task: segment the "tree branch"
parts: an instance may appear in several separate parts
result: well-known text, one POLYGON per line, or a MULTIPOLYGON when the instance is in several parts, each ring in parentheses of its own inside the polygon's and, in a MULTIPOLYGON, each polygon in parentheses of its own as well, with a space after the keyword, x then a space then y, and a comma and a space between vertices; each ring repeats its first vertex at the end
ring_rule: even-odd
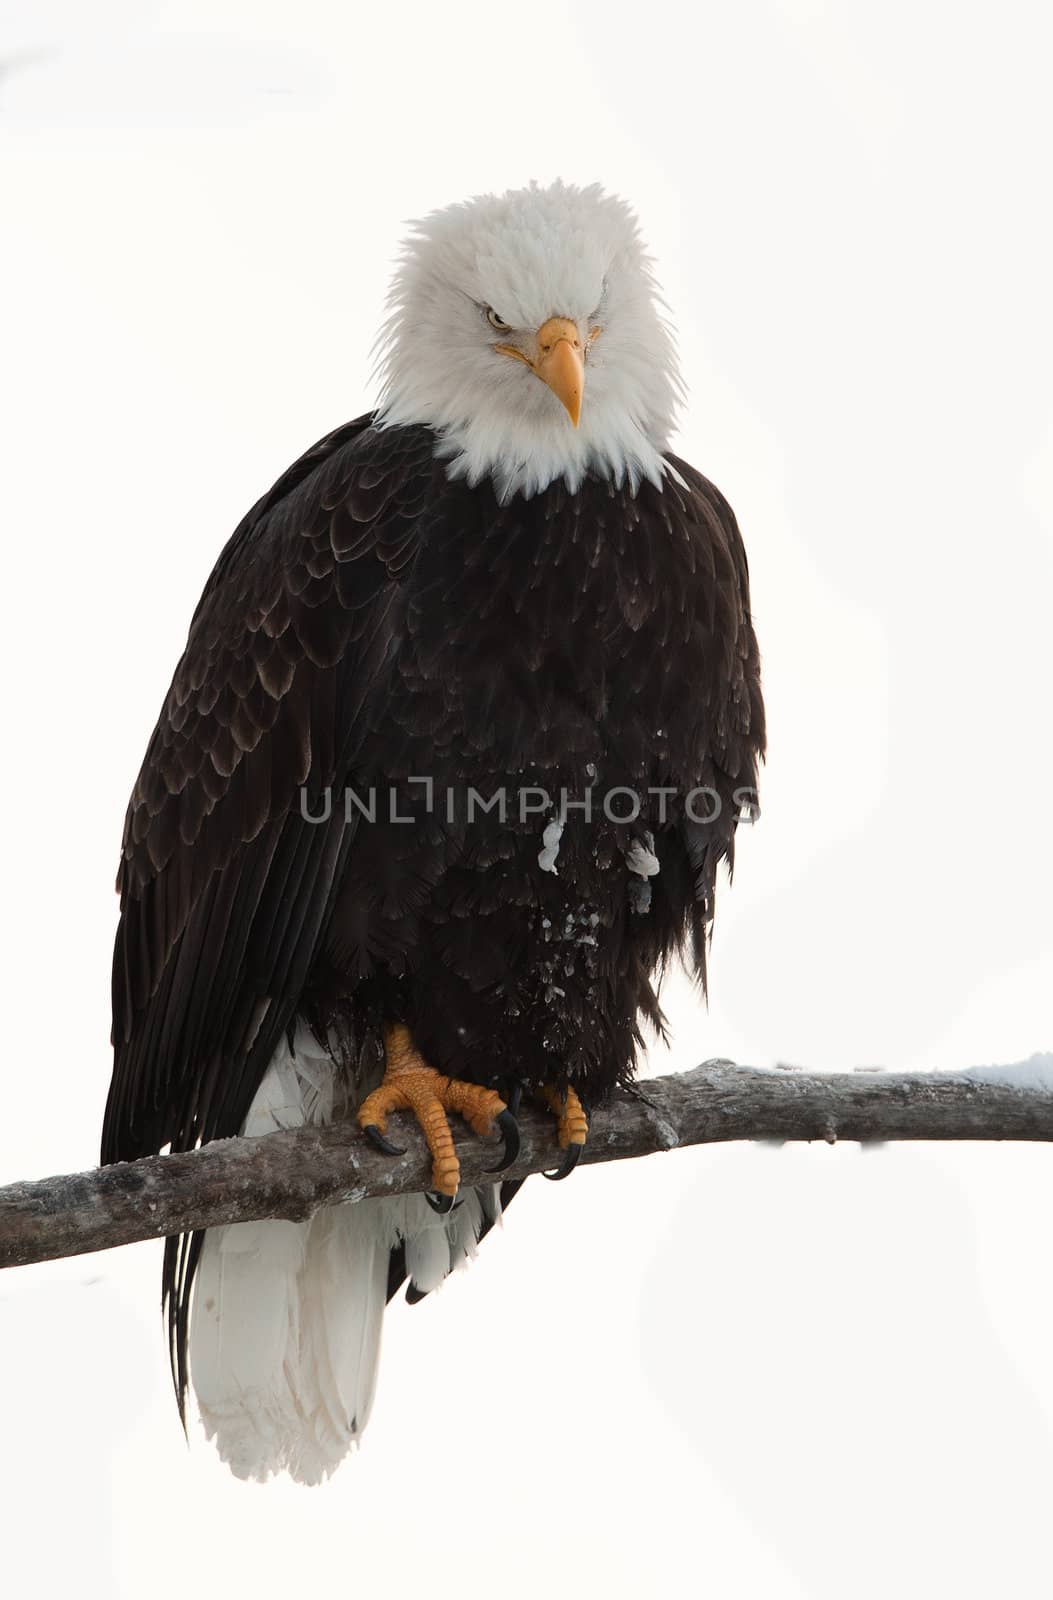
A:
MULTIPOLYGON (((351 1123, 214 1142, 191 1153, 160 1157, 0 1188, 0 1267, 81 1254, 206 1226, 273 1217, 303 1221, 322 1205, 425 1190, 431 1170, 422 1138, 409 1119, 401 1115, 391 1129, 409 1148, 395 1159, 375 1151, 351 1123)), ((712 1060, 683 1075, 646 1080, 616 1094, 608 1106, 594 1112, 583 1163, 626 1159, 684 1146, 736 1140, 1053 1140, 1053 1056, 1037 1056, 1019 1066, 973 1070, 959 1075, 867 1072, 816 1074, 788 1069, 760 1070, 712 1060)), ((520 1115, 521 1151, 504 1177, 522 1177, 558 1163, 552 1115, 525 1107, 520 1115)), ((485 1183, 501 1146, 456 1130, 463 1185, 485 1183)))

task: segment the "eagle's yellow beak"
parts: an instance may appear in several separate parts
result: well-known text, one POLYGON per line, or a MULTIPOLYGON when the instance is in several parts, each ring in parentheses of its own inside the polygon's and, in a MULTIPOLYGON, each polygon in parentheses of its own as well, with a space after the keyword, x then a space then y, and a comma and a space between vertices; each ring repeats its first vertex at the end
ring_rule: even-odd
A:
POLYGON ((512 345, 496 345, 497 351, 523 361, 549 386, 563 404, 573 425, 578 427, 584 388, 584 357, 577 325, 573 320, 557 316, 549 319, 536 331, 534 358, 512 345))
POLYGON ((534 371, 552 390, 563 404, 573 425, 577 427, 579 423, 584 387, 584 357, 576 324, 568 318, 552 317, 537 331, 537 353, 534 364, 534 371))

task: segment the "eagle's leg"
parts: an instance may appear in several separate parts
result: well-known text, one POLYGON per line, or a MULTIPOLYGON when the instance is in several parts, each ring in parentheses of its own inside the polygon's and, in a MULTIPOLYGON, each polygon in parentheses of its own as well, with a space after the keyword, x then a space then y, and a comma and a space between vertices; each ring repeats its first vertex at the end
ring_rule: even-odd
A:
POLYGON ((432 1183, 436 1198, 426 1196, 435 1209, 445 1213, 453 1207, 461 1174, 446 1113, 457 1112, 479 1136, 486 1136, 497 1125, 504 1137, 504 1159, 496 1171, 504 1170, 515 1158, 520 1143, 517 1125, 505 1102, 494 1090, 445 1076, 432 1068, 418 1052, 408 1028, 400 1023, 385 1027, 386 1069, 381 1083, 362 1103, 356 1114, 359 1125, 377 1147, 390 1154, 403 1153, 385 1138, 386 1118, 391 1111, 408 1109, 414 1113, 432 1156, 432 1183))
POLYGON ((587 1115, 575 1090, 568 1086, 564 1093, 550 1086, 544 1086, 540 1091, 541 1097, 558 1118, 558 1137, 560 1146, 566 1153, 558 1168, 553 1172, 542 1175, 556 1182, 567 1177, 576 1167, 587 1139, 588 1131, 587 1115))

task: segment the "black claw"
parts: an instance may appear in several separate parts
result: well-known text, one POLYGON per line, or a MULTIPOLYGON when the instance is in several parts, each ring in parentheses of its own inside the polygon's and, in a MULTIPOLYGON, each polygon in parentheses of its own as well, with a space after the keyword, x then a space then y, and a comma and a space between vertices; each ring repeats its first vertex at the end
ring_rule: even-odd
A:
POLYGON ((503 1135, 504 1142, 503 1157, 498 1165, 488 1170, 495 1174, 505 1171, 515 1161, 520 1149, 520 1135, 517 1122, 511 1109, 505 1109, 496 1117, 496 1123, 503 1135))
POLYGON ((404 1147, 398 1147, 385 1137, 377 1125, 371 1124, 364 1127, 363 1131, 369 1140, 379 1151, 390 1156, 397 1156, 406 1153, 404 1147))
POLYGON ((552 1172, 545 1172, 541 1175, 551 1181, 561 1181, 570 1175, 577 1165, 584 1147, 582 1144, 574 1143, 567 1146, 565 1154, 558 1168, 552 1172))
POLYGON ((514 1086, 508 1098, 508 1109, 513 1118, 518 1117, 523 1095, 523 1083, 517 1082, 514 1086))
POLYGON ((426 1192, 425 1197, 428 1204, 435 1212, 441 1215, 449 1214, 454 1208, 455 1196, 446 1194, 426 1192))

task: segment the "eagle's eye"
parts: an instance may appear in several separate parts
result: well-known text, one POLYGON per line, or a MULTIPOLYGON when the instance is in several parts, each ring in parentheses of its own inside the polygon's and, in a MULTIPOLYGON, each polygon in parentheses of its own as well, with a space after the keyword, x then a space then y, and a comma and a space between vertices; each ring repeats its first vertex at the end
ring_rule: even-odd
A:
POLYGON ((486 317, 489 324, 494 330, 500 333, 505 334, 511 332, 511 326, 502 319, 492 307, 486 307, 486 317))

